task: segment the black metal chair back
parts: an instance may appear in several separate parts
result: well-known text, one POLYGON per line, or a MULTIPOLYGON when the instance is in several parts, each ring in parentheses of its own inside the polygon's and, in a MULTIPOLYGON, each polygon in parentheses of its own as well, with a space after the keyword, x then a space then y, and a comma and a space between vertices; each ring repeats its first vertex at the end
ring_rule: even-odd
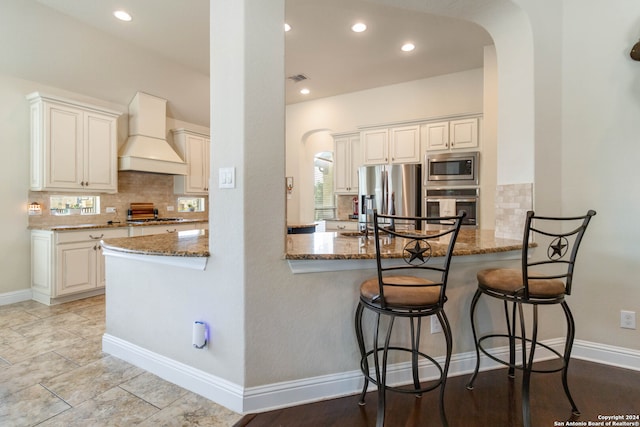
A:
POLYGON ((530 293, 530 288, 535 283, 557 279, 564 281, 566 296, 571 294, 573 274, 577 253, 584 234, 591 219, 597 213, 593 210, 589 210, 586 215, 573 217, 554 217, 538 216, 532 211, 527 212, 524 234, 522 254, 523 290, 523 297, 526 301, 535 296, 530 293), (546 248, 546 252, 534 258, 528 257, 528 242, 533 242, 540 248, 546 248))
MULTIPOLYGON (((379 214, 374 209, 373 219, 379 291, 378 303, 382 309, 386 309, 387 305, 384 297, 385 287, 440 287, 440 297, 437 306, 442 307, 445 301, 446 289, 450 264, 454 248, 463 219, 467 213, 461 212, 458 216, 436 217, 405 217, 379 214), (412 270, 426 270, 438 273, 439 278, 431 283, 422 285, 397 283, 393 283, 386 279, 385 273, 392 270, 399 270, 403 271, 412 270), (404 264, 384 265, 385 253, 385 238, 396 247, 397 243, 396 239, 402 239, 404 264), (443 260, 442 264, 433 262, 432 258, 436 257, 443 260), (428 224, 438 224, 427 228, 428 224)), ((415 306, 400 307, 394 306, 395 310, 400 309, 415 310, 415 306)))

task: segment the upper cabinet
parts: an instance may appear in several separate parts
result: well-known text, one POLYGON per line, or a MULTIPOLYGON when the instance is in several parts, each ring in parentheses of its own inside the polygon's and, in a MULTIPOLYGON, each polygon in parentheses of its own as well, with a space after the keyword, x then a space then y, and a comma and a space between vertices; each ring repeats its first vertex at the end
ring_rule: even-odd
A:
POLYGON ((187 176, 174 176, 174 193, 179 194, 208 194, 209 188, 210 164, 210 140, 209 136, 181 128, 172 130, 174 145, 178 153, 184 160, 187 164, 187 176))
POLYGON ((358 169, 361 165, 360 136, 357 132, 356 133, 340 134, 333 135, 334 139, 334 192, 338 194, 358 194, 358 169))
POLYGON ((478 117, 454 120, 422 124, 421 131, 421 137, 425 151, 442 151, 451 150, 470 149, 478 147, 478 117))
POLYGON ((31 190, 55 190, 97 192, 117 192, 117 120, 121 113, 90 105, 37 93, 33 93, 27 97, 31 104, 31 177, 30 186, 31 190))
POLYGON ((362 131, 361 135, 363 147, 363 163, 366 165, 412 163, 420 162, 420 127, 417 125, 410 125, 387 128, 371 129, 362 131))

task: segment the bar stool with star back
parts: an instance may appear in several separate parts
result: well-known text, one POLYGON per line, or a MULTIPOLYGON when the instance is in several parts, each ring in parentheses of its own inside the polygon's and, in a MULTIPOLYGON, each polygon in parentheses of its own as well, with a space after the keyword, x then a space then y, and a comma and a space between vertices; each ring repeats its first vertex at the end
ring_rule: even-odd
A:
POLYGON ((579 415, 578 409, 571 395, 568 385, 567 374, 575 332, 574 318, 564 297, 571 294, 577 253, 584 234, 591 219, 597 213, 590 209, 584 216, 570 217, 550 217, 538 216, 532 211, 527 212, 520 269, 507 269, 499 268, 482 270, 477 273, 478 287, 472 300, 470 312, 472 328, 476 352, 476 367, 467 385, 468 390, 473 390, 473 384, 478 374, 480 363, 480 351, 488 357, 508 367, 508 377, 514 378, 515 369, 522 370, 522 411, 523 425, 527 427, 531 426, 530 396, 529 391, 531 373, 562 372, 562 383, 574 415, 579 415), (567 323, 567 330, 563 354, 538 340, 538 306, 561 304, 567 323), (503 300, 507 334, 489 334, 478 338, 475 315, 479 298, 484 295, 503 300), (507 339, 509 350, 509 361, 503 360, 483 347, 483 341, 493 339, 507 339), (560 362, 560 366, 534 368, 534 357, 537 346, 546 349, 560 362), (531 338, 526 336, 526 331, 523 305, 532 306, 531 338), (544 252, 537 256, 529 258, 528 248, 531 241, 544 252), (516 363, 516 342, 520 345, 520 361, 516 363), (516 324, 519 316, 519 332, 516 324), (508 303, 512 303, 511 312, 508 303))
POLYGON ((440 387, 440 415, 443 425, 447 425, 444 407, 444 391, 452 350, 452 338, 451 329, 443 308, 446 301, 446 289, 450 263, 461 222, 465 215, 433 218, 392 216, 379 214, 373 210, 373 222, 377 268, 377 276, 363 282, 360 288, 360 297, 355 316, 355 330, 361 354, 361 369, 364 376, 364 384, 359 403, 364 406, 366 393, 369 383, 377 385, 378 394, 377 417, 376 426, 384 426, 386 391, 392 391, 415 394, 419 397, 423 393, 440 387), (443 365, 420 350, 421 319, 429 316, 436 316, 440 322, 446 342, 446 357, 443 365), (387 365, 390 354, 410 354, 412 386, 391 386, 387 384, 387 365), (391 345, 392 330, 397 317, 409 319, 410 345, 391 345), (439 378, 425 386, 420 385, 418 360, 425 360, 439 371, 439 378), (363 328, 363 314, 365 309, 374 313, 373 338, 370 343, 365 343, 363 328), (384 259, 397 248, 402 252, 403 261, 384 259), (387 319, 383 345, 378 340, 383 316, 387 319), (416 231, 400 231, 405 224, 414 224, 416 231), (369 372, 372 359, 375 374, 369 372), (394 274, 387 274, 394 269, 394 274))

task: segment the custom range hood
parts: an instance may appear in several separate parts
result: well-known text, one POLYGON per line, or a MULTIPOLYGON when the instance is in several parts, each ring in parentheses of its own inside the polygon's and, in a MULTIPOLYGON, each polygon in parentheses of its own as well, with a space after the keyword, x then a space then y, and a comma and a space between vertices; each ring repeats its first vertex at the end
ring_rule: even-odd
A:
POLYGON ((119 153, 119 171, 138 171, 176 175, 187 175, 187 165, 165 139, 166 131, 166 100, 138 91, 129 105, 129 136, 119 153))

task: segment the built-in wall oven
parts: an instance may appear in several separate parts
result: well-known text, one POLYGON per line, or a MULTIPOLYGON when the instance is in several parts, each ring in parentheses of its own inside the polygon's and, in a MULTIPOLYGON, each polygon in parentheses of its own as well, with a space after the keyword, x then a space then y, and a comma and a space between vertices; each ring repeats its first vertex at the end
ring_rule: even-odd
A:
POLYGON ((430 187, 467 186, 477 186, 478 182, 479 152, 463 152, 461 153, 448 153, 432 154, 428 153, 425 155, 424 180, 424 187, 430 187))
POLYGON ((426 216, 453 216, 463 211, 467 213, 461 224, 466 227, 477 227, 479 224, 479 188, 459 188, 439 189, 427 188, 424 207, 426 216))

